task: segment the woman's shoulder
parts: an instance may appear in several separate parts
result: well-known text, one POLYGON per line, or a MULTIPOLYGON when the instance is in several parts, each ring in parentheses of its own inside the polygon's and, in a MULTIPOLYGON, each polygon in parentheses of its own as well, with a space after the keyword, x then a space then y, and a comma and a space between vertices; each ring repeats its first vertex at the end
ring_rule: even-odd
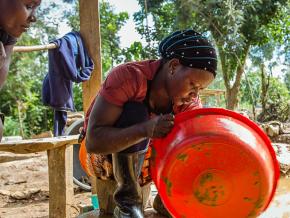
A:
POLYGON ((152 70, 152 66, 155 65, 156 60, 143 60, 141 61, 127 62, 117 66, 111 71, 114 71, 118 73, 125 74, 126 74, 144 77, 145 78, 150 79, 153 73, 152 70))
POLYGON ((17 39, 11 36, 5 31, 2 29, 0 29, 0 40, 3 44, 4 45, 14 45, 17 41, 17 39))

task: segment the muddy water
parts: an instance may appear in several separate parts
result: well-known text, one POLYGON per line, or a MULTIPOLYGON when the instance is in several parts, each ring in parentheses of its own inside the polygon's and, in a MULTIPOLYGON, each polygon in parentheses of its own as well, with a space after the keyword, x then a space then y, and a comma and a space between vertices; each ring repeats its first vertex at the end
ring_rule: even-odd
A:
POLYGON ((290 178, 281 178, 279 181, 277 190, 273 200, 272 201, 268 208, 263 214, 258 217, 261 218, 290 218, 290 178))

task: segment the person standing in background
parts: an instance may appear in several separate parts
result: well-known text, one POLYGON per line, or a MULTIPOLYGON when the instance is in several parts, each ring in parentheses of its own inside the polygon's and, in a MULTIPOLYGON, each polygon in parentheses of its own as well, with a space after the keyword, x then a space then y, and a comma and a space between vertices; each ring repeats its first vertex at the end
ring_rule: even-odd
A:
MULTIPOLYGON (((1 89, 5 81, 8 74, 11 57, 13 50, 15 44, 20 36, 29 29, 31 23, 36 22, 35 12, 37 8, 40 4, 42 0, 1 0, 0 3, 0 89, 1 89)), ((0 141, 1 141, 3 133, 4 116, 0 111, 0 141)))

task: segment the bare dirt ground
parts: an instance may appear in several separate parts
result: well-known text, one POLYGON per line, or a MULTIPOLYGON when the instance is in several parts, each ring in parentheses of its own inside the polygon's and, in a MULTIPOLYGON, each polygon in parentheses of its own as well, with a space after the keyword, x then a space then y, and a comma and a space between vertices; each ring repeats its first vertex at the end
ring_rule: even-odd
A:
MULTIPOLYGON (((47 157, 46 152, 27 155, 18 155, 2 152, 0 156, 0 218, 16 218, 21 217, 26 218, 32 218, 48 217, 48 200, 49 196, 48 191, 48 180, 47 157)), ((89 193, 81 193, 77 190, 76 190, 74 210, 74 215, 78 215, 78 205, 82 203, 86 204, 90 202, 89 197, 89 193)))
MULTIPOLYGON (((18 155, 2 152, 0 152, 0 218, 41 218, 48 217, 48 184, 47 161, 46 153, 39 153, 27 155, 18 155)), ((280 178, 278 189, 275 196, 275 197, 270 206, 265 213, 260 216, 262 218, 290 218, 290 178, 280 178)), ((89 193, 85 192, 81 192, 78 188, 75 188, 75 198, 74 205, 72 205, 73 211, 73 217, 77 216, 79 213, 78 205, 83 204, 88 205, 90 202, 89 193)))

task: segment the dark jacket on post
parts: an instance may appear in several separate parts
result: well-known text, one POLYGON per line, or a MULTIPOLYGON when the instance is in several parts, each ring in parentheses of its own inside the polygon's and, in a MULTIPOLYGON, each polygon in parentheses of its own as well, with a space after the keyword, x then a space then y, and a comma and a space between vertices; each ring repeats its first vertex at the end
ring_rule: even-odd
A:
POLYGON ((94 67, 93 61, 88 55, 79 32, 70 32, 63 37, 52 42, 57 45, 57 49, 52 49, 48 51, 49 59, 49 72, 44 78, 42 90, 42 100, 45 105, 52 107, 55 111, 54 130, 55 136, 62 135, 66 120, 66 111, 74 111, 75 109, 73 99, 73 86, 72 82, 76 82, 78 83, 89 80, 92 71, 94 67))

